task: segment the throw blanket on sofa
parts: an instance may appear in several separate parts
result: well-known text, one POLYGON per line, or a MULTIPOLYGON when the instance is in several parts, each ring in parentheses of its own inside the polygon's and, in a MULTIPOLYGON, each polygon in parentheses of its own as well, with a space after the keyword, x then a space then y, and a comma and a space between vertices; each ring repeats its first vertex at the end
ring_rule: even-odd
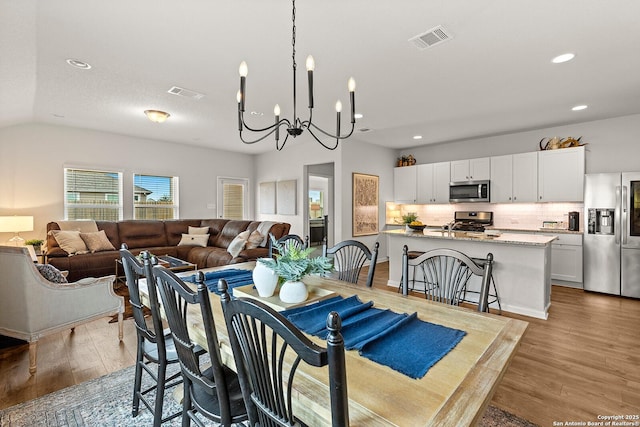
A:
POLYGON ((269 231, 273 225, 277 223, 278 222, 268 221, 262 221, 258 226, 256 230, 263 236, 264 236, 263 240, 260 246, 264 247, 267 245, 269 238, 269 231))
POLYGON ((97 227, 96 222, 92 220, 73 220, 69 221, 56 221, 61 231, 79 231, 82 233, 98 232, 99 231, 97 227))

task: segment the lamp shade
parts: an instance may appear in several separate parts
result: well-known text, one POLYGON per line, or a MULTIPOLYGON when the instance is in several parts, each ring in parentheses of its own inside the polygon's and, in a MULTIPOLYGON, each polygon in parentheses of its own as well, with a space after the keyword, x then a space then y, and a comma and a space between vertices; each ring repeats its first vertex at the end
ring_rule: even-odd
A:
POLYGON ((27 231, 33 231, 34 227, 33 216, 0 216, 0 232, 10 232, 17 233, 27 231))

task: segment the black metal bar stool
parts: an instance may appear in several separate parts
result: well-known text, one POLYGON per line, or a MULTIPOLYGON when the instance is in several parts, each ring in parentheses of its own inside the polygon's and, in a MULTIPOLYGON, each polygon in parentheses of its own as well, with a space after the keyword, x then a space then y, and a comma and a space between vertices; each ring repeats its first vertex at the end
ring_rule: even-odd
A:
MULTIPOLYGON (((412 291, 415 290, 415 282, 423 283, 425 288, 425 293, 427 288, 426 276, 424 271, 422 271, 422 276, 423 280, 416 280, 416 269, 417 265, 411 265, 413 268, 411 279, 409 279, 409 286, 408 290, 412 291)), ((409 260, 415 259, 419 257, 426 252, 420 251, 408 251, 407 256, 409 260)), ((398 292, 402 292, 402 286, 403 278, 401 275, 401 279, 398 288, 398 292)))

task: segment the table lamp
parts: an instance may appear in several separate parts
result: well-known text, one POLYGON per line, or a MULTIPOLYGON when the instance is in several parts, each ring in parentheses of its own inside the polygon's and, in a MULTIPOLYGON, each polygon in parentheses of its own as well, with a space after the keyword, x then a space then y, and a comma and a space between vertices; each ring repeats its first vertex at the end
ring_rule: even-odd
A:
POLYGON ((319 203, 311 203, 310 205, 310 209, 312 213, 312 218, 318 218, 319 216, 319 212, 321 209, 321 207, 319 203))
POLYGON ((33 222, 33 216, 0 216, 0 232, 14 232, 14 237, 9 240, 11 245, 20 246, 24 246, 24 239, 19 234, 20 232, 29 231, 33 231, 34 227, 33 222))

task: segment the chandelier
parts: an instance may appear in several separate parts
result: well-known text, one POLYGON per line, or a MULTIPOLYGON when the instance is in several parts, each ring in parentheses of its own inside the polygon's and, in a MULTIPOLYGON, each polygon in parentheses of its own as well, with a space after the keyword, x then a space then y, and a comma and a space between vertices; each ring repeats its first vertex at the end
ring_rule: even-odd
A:
POLYGON ((336 133, 332 134, 318 127, 312 120, 314 103, 313 96, 313 73, 315 65, 313 57, 309 54, 306 63, 308 81, 309 111, 309 118, 303 121, 297 116, 296 103, 296 51, 295 47, 296 41, 296 26, 295 22, 296 14, 295 0, 292 0, 292 48, 293 92, 293 119, 280 118, 280 108, 277 103, 274 108, 275 123, 270 126, 262 128, 253 128, 247 125, 244 118, 246 92, 245 88, 248 69, 246 62, 242 61, 239 68, 240 80, 240 89, 237 94, 238 108, 238 127, 240 139, 246 144, 253 144, 263 140, 271 134, 275 134, 276 149, 279 151, 283 149, 289 136, 298 137, 305 129, 326 149, 333 150, 337 148, 340 141, 349 138, 353 133, 355 125, 355 81, 352 77, 348 81, 348 88, 350 99, 350 110, 351 128, 348 134, 341 135, 341 116, 342 104, 339 99, 336 103, 336 133), (249 131, 264 134, 253 140, 246 140, 242 133, 244 129, 249 131), (317 131, 334 141, 325 144, 313 131, 317 131), (280 143, 280 129, 283 125, 286 129, 285 139, 280 143))

